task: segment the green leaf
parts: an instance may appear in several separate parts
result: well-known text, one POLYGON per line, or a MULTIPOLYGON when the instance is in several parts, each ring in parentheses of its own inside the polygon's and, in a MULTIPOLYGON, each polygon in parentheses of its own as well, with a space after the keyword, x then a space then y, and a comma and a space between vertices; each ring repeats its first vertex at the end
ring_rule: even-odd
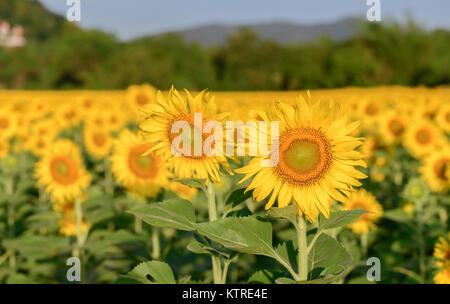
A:
POLYGON ((243 202, 252 196, 252 191, 249 191, 245 192, 246 189, 245 188, 241 188, 234 191, 231 194, 226 201, 227 206, 228 205, 235 206, 243 202))
POLYGON ((10 275, 6 281, 6 284, 37 284, 39 283, 30 277, 23 274, 15 273, 17 274, 14 274, 10 275))
POLYGON ((318 278, 325 277, 329 275, 336 276, 342 275, 346 267, 351 264, 352 260, 351 256, 345 248, 333 238, 325 234, 321 234, 318 238, 310 252, 308 257, 311 271, 312 271, 312 276, 318 276, 318 278))
POLYGON ((281 243, 274 249, 277 253, 283 260, 288 262, 296 269, 297 265, 298 250, 294 245, 293 241, 289 240, 281 243))
POLYGON ((282 277, 275 280, 276 285, 277 284, 296 284, 298 283, 294 280, 290 278, 282 277))
POLYGON ((164 228, 171 228, 181 230, 190 231, 194 230, 195 218, 195 211, 192 203, 186 200, 178 198, 173 199, 157 203, 153 203, 133 209, 129 212, 133 214, 147 223, 154 226, 164 228))
POLYGON ((356 221, 359 217, 369 212, 361 209, 354 209, 356 210, 339 211, 331 213, 329 219, 324 218, 326 217, 321 216, 319 226, 319 230, 322 230, 336 228, 346 226, 356 221))
POLYGON ((50 236, 35 236, 32 235, 28 236, 24 236, 20 238, 12 240, 3 240, 3 246, 9 249, 19 251, 21 255, 30 258, 41 259, 50 257, 54 257, 61 254, 65 251, 70 250, 69 238, 64 237, 50 236))
POLYGON ((197 231, 201 235, 205 236, 211 240, 220 244, 227 248, 240 252, 274 257, 275 251, 272 247, 272 226, 268 221, 258 217, 251 216, 249 217, 232 217, 210 222, 201 223, 196 225, 197 231))
POLYGON ((151 261, 147 262, 144 262, 138 265, 131 271, 127 275, 123 276, 125 280, 119 280, 118 283, 130 283, 134 280, 143 284, 149 284, 153 283, 160 284, 176 284, 175 278, 170 266, 166 263, 158 261, 151 261))
POLYGON ((278 272, 273 272, 269 270, 266 269, 257 271, 249 278, 248 283, 251 284, 274 284, 278 278, 281 278, 283 274, 278 272))
POLYGON ((219 254, 224 256, 228 258, 230 257, 230 254, 223 251, 227 249, 223 248, 223 246, 221 251, 220 248, 217 248, 203 244, 194 239, 187 245, 187 249, 192 252, 194 253, 201 254, 219 254))
POLYGON ((121 229, 116 231, 100 230, 96 230, 91 233, 90 234, 85 246, 93 255, 98 256, 105 253, 109 251, 114 247, 121 245, 130 244, 139 244, 139 242, 143 243, 143 241, 137 236, 129 231, 121 229))
POLYGON ((395 209, 389 210, 384 212, 382 216, 393 221, 402 223, 410 221, 413 218, 402 209, 398 208, 399 209, 395 209))
POLYGON ((89 223, 92 225, 110 218, 114 217, 115 213, 114 211, 114 207, 113 203, 114 199, 111 195, 107 194, 103 194, 87 199, 82 205, 83 213, 89 223))
POLYGON ((267 215, 271 217, 277 218, 281 218, 289 220, 296 228, 297 226, 297 221, 298 211, 296 207, 292 204, 291 204, 286 207, 282 208, 277 207, 273 207, 267 211, 267 215))
POLYGON ((206 193, 206 189, 205 182, 206 184, 206 179, 187 178, 183 179, 173 179, 174 182, 178 182, 184 185, 191 187, 198 188, 202 190, 206 193))

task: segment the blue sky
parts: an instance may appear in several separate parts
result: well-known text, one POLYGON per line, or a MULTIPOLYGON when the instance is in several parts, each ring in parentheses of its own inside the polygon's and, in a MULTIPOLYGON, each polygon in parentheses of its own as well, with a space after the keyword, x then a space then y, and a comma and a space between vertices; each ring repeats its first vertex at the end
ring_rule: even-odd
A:
MULTIPOLYGON (((127 39, 143 35, 188 28, 194 26, 213 23, 230 24, 246 24, 276 21, 286 21, 305 24, 326 23, 350 16, 356 16, 365 17, 367 9, 366 0, 81 0, 81 20, 80 25, 84 28, 97 28, 117 34, 121 39, 127 39)), ((412 15, 418 23, 430 29, 440 27, 450 29, 450 0, 380 0, 382 17, 385 21, 391 17, 403 22, 407 15, 412 15)), ((65 15, 68 8, 65 0, 39 0, 51 11, 65 15)))

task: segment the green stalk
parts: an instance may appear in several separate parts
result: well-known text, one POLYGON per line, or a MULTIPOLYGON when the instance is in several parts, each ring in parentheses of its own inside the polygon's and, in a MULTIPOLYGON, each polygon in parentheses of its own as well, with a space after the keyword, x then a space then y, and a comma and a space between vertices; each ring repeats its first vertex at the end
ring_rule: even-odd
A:
POLYGON ((298 265, 299 281, 306 281, 308 272, 308 264, 307 241, 307 225, 303 217, 304 216, 298 216, 298 225, 297 232, 299 252, 298 255, 298 265))
MULTIPOLYGON (((10 199, 8 206, 8 216, 7 220, 8 226, 8 235, 11 240, 15 237, 14 225, 15 227, 15 201, 13 195, 14 197, 14 181, 12 176, 5 181, 5 192, 10 199)), ((9 265, 11 270, 15 272, 16 266, 16 259, 15 252, 16 251, 12 250, 9 253, 9 265)))
POLYGON ((160 238, 159 229, 155 227, 152 227, 152 257, 155 261, 156 260, 160 259, 161 254, 160 253, 161 249, 160 248, 160 238))
MULTIPOLYGON (((210 222, 215 221, 216 221, 218 217, 217 214, 215 191, 213 182, 209 181, 208 182, 207 189, 207 193, 206 193, 208 201, 209 220, 210 222)), ((215 255, 212 255, 213 280, 214 284, 219 284, 223 283, 222 270, 220 257, 215 255)))
POLYGON ((74 255, 80 259, 81 262, 81 249, 85 242, 86 238, 85 234, 82 229, 82 223, 83 217, 80 199, 77 197, 75 200, 75 208, 77 224, 77 245, 74 251, 74 255))
POLYGON ((368 251, 368 234, 361 234, 360 237, 360 239, 362 251, 363 256, 366 256, 368 251))
POLYGON ((105 157, 104 160, 104 167, 105 173, 104 171, 105 177, 105 192, 109 194, 114 195, 114 191, 113 178, 111 170, 111 165, 108 157, 105 157))
POLYGON ((422 284, 426 282, 426 276, 425 255, 425 247, 423 235, 423 206, 422 201, 419 201, 415 204, 417 204, 417 209, 416 216, 418 224, 417 231, 418 235, 419 247, 419 266, 420 276, 422 280, 422 284))
POLYGON ((142 232, 142 220, 140 218, 136 217, 135 218, 134 229, 136 234, 141 234, 142 232))

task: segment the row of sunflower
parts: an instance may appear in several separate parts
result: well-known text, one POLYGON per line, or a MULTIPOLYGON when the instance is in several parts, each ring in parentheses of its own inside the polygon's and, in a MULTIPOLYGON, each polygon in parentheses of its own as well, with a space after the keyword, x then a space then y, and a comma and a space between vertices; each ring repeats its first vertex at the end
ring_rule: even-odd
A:
POLYGON ((18 91, 0 93, 0 178, 4 191, 0 198, 0 282, 66 282, 66 258, 74 256, 82 260, 82 282, 149 282, 148 275, 157 283, 225 283, 229 282, 278 283, 314 282, 369 283, 366 261, 371 256, 381 260, 381 283, 450 283, 450 246, 448 242, 448 213, 450 182, 450 89, 407 88, 403 87, 353 88, 307 92, 179 92, 174 89, 161 93, 149 85, 131 86, 127 91, 72 92, 18 91), (226 121, 278 122, 278 130, 257 131, 255 137, 251 131, 224 133, 226 144, 215 142, 211 149, 218 151, 241 136, 248 145, 278 132, 277 141, 267 143, 267 151, 277 151, 278 161, 273 167, 263 166, 272 158, 272 154, 237 156, 202 152, 194 155, 173 155, 173 143, 178 134, 171 131, 176 121, 186 121, 204 143, 211 134, 203 131, 211 120, 224 125, 226 121), (201 126, 195 124, 195 115, 201 113, 201 126))

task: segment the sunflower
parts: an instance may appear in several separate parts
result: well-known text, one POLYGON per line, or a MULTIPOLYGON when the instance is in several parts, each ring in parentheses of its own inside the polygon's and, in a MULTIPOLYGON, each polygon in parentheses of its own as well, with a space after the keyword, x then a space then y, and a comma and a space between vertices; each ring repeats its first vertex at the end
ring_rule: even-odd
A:
POLYGON ((83 133, 84 142, 87 152, 91 155, 95 157, 100 159, 106 156, 110 151, 113 143, 113 139, 109 131, 99 128, 94 129, 88 128, 84 128, 83 133))
POLYGON ((403 191, 402 196, 406 199, 410 201, 417 202, 422 202, 426 200, 428 198, 430 191, 426 184, 419 178, 412 178, 405 187, 403 191))
POLYGON ((384 112, 383 109, 382 104, 380 104, 379 100, 374 100, 371 98, 366 98, 366 99, 362 101, 359 107, 359 111, 358 116, 362 119, 365 128, 371 128, 378 121, 380 116, 384 112))
POLYGON ((152 86, 148 84, 144 84, 142 85, 133 85, 129 87, 126 92, 126 98, 131 109, 137 113, 144 107, 150 104, 155 102, 157 90, 152 86))
POLYGON ((32 133, 34 137, 46 137, 52 140, 54 139, 59 132, 59 130, 57 127, 55 128, 56 121, 54 119, 49 118, 45 119, 36 121, 31 124, 32 133))
POLYGON ((24 142, 24 147, 26 150, 30 150, 33 154, 37 156, 41 156, 46 153, 51 146, 54 139, 48 136, 42 136, 40 137, 36 136, 26 139, 26 142, 24 142))
POLYGON ((46 100, 42 98, 37 98, 39 99, 34 99, 29 106, 30 112, 30 116, 31 114, 33 118, 40 118, 44 117, 49 113, 51 108, 47 100, 46 100))
POLYGON ((101 129, 107 129, 108 127, 108 123, 107 118, 103 113, 103 111, 90 111, 86 116, 84 122, 84 128, 90 129, 88 128, 101 129))
POLYGON ((4 139, 0 138, 0 159, 4 157, 8 154, 10 146, 9 143, 10 142, 6 139, 4 139))
POLYGON ((161 163, 160 157, 152 153, 146 153, 152 146, 148 143, 143 142, 139 136, 126 129, 119 134, 119 138, 115 141, 114 146, 113 153, 111 157, 111 165, 112 171, 117 181, 122 184, 131 192, 138 195, 151 198, 156 197, 162 188, 168 186, 168 176, 167 166, 161 163))
POLYGON ((433 124, 430 121, 422 120, 410 125, 405 134, 404 143, 405 146, 408 150, 414 157, 419 158, 423 157, 434 151, 438 146, 442 144, 444 140, 442 132, 433 124))
POLYGON ((275 103, 274 118, 263 112, 259 115, 266 121, 279 121, 278 162, 274 167, 262 167, 261 160, 268 160, 270 156, 259 156, 252 159, 247 166, 235 171, 245 175, 240 184, 254 175, 254 177, 247 190, 254 189, 253 196, 258 202, 272 194, 265 208, 270 209, 278 197, 278 207, 284 207, 294 201, 297 205, 300 214, 305 214, 310 221, 314 221, 318 216, 319 211, 328 218, 330 204, 332 199, 345 202, 352 191, 352 187, 361 185, 357 179, 368 177, 354 167, 366 167, 362 154, 354 149, 362 144, 362 140, 347 135, 359 126, 358 122, 349 123, 348 118, 338 109, 337 104, 332 101, 328 102, 313 102, 309 93, 306 101, 301 95, 294 107, 283 103, 275 103))
POLYGON ((12 110, 4 109, 0 109, 0 137, 3 138, 9 138, 15 135, 15 134, 17 127, 17 118, 15 114, 12 110))
POLYGON ((354 233, 361 234, 367 234, 370 229, 374 229, 376 227, 375 224, 379 219, 383 213, 383 209, 380 203, 376 199, 374 195, 364 189, 360 189, 352 193, 351 197, 344 203, 343 210, 351 210, 360 209, 365 210, 370 212, 366 213, 360 217, 353 223, 348 226, 354 233))
POLYGON ((181 198, 191 201, 192 197, 199 191, 196 188, 190 187, 175 181, 174 181, 170 183, 170 190, 175 193, 181 198))
POLYGON ((47 193, 50 193, 53 201, 60 202, 74 200, 81 195, 83 191, 90 183, 90 176, 83 166, 81 155, 78 146, 68 139, 60 139, 51 145, 47 151, 36 165, 36 177, 38 180, 38 184, 44 186, 47 193))
POLYGON ((444 105, 442 105, 439 109, 439 110, 436 116, 435 115, 435 120, 438 126, 444 131, 448 133, 450 133, 450 105, 448 104, 444 105))
POLYGON ((438 192, 445 192, 450 189, 450 179, 447 175, 447 171, 450 166, 450 148, 447 148, 430 153, 427 157, 422 160, 422 165, 419 170, 421 174, 422 178, 430 187, 433 191, 438 192))
POLYGON ((56 109, 56 118, 62 129, 74 127, 80 123, 82 118, 82 114, 80 110, 77 106, 68 103, 64 104, 63 104, 56 109))
POLYGON ((435 246, 434 251, 434 255, 438 260, 435 265, 441 270, 434 276, 434 282, 437 284, 450 284, 450 246, 449 242, 450 238, 450 233, 449 231, 447 241, 444 237, 440 237, 438 242, 435 246))
POLYGON ((381 133, 383 137, 387 144, 393 144, 399 142, 405 132, 407 124, 404 118, 395 111, 391 110, 380 118, 379 124, 381 133))
MULTIPOLYGON (((77 230, 77 221, 75 209, 75 200, 68 200, 70 201, 53 202, 53 208, 58 214, 60 218, 58 222, 60 229, 60 234, 67 236, 76 236, 78 231, 77 230)), ((86 219, 83 217, 81 229, 85 234, 89 229, 89 227, 86 219)), ((84 200, 84 196, 79 199, 81 204, 84 200)))
POLYGON ((81 95, 83 96, 79 96, 77 100, 78 105, 80 108, 83 115, 89 113, 95 109, 96 104, 95 100, 93 96, 85 95, 81 95))
POLYGON ((212 151, 202 151, 196 156, 192 144, 190 148, 193 155, 185 155, 187 154, 175 155, 172 152, 172 148, 179 149, 171 145, 176 137, 185 135, 182 131, 178 133, 171 132, 172 126, 175 122, 182 121, 187 122, 191 128, 192 140, 197 135, 202 139, 202 145, 207 137, 212 136, 212 133, 202 132, 194 122, 194 115, 201 114, 202 120, 202 130, 207 122, 214 121, 221 123, 226 119, 229 113, 219 113, 214 99, 207 96, 202 92, 194 97, 187 91, 184 99, 173 87, 169 93, 167 101, 160 92, 158 92, 155 104, 150 105, 143 109, 144 119, 140 125, 141 130, 145 140, 150 143, 154 152, 162 156, 163 161, 169 160, 169 168, 173 170, 177 178, 192 178, 209 179, 215 182, 220 182, 220 168, 223 167, 227 172, 232 173, 226 157, 215 153, 215 146, 212 151))
POLYGON ((127 119, 126 115, 123 112, 118 106, 112 106, 112 108, 104 113, 106 122, 106 127, 113 132, 115 132, 122 128, 125 124, 127 119))

